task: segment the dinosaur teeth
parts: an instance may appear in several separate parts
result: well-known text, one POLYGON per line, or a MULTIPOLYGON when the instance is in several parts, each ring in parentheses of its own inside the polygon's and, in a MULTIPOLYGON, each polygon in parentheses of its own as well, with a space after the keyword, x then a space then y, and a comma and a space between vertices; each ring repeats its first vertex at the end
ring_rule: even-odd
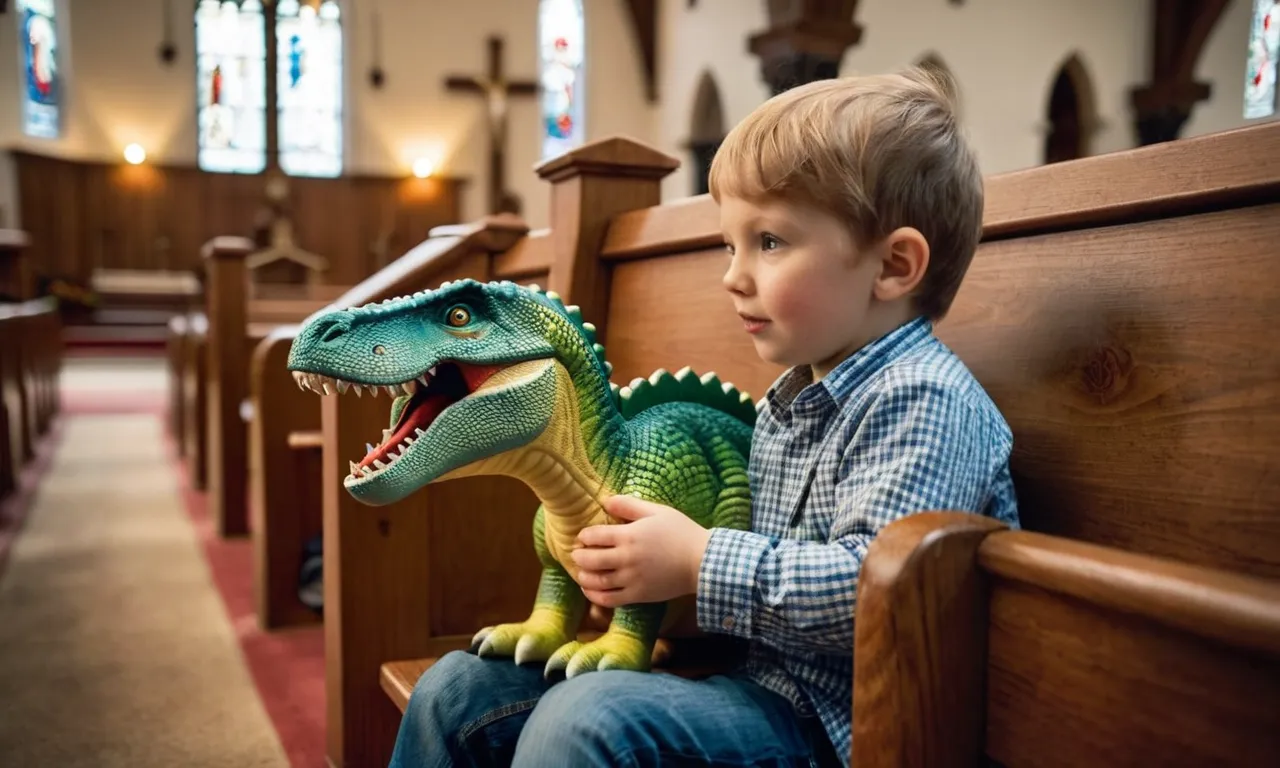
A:
POLYGON ((360 469, 356 462, 350 461, 350 475, 356 475, 359 473, 360 469))
POLYGON ((363 392, 363 386, 358 384, 353 384, 352 386, 355 394, 357 397, 361 397, 363 392))
POLYGON ((385 469, 387 465, 380 460, 375 459, 372 463, 378 470, 385 469))
POLYGON ((342 380, 336 380, 336 387, 339 394, 345 394, 351 385, 347 382, 342 380))
POLYGON ((384 429, 382 433, 382 439, 384 443, 389 440, 392 435, 392 430, 388 429, 384 429))
POLYGON ((400 385, 405 394, 412 396, 416 393, 417 389, 417 379, 405 382, 400 385))
POLYGON ((370 443, 366 443, 366 455, 373 452, 375 450, 375 446, 374 446, 370 443))
POLYGON ((420 428, 416 428, 415 431, 419 439, 425 435, 425 431, 420 428))
POLYGON ((418 377, 417 381, 424 387, 429 385, 430 378, 430 374, 426 373, 418 377))
POLYGON ((397 387, 390 385, 384 385, 383 389, 384 388, 388 395, 390 397, 394 399, 398 396, 397 387))

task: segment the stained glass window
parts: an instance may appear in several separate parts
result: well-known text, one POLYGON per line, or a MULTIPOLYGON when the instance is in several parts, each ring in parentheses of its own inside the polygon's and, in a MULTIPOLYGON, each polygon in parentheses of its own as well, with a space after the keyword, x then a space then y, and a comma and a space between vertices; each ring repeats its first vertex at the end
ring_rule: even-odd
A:
POLYGON ((58 62, 58 40, 54 0, 19 0, 16 4, 20 34, 20 47, 23 65, 23 129, 27 135, 43 138, 57 138, 60 132, 60 106, 61 84, 58 62))
POLYGON ((585 91, 583 81, 585 30, 582 0, 542 0, 539 11, 538 32, 540 64, 540 105, 543 128, 542 157, 547 158, 561 154, 580 145, 584 140, 584 103, 585 91))
POLYGON ((205 171, 256 173, 265 169, 265 32, 262 3, 258 0, 199 0, 195 16, 197 95, 198 165, 205 171))
POLYGON ((1276 112, 1277 63, 1280 58, 1280 0, 1254 0, 1251 31, 1249 39, 1247 73, 1245 92, 1244 118, 1249 119, 1269 116, 1276 112))
POLYGON ((340 8, 335 0, 311 3, 294 0, 277 0, 277 66, 280 164, 283 171, 289 175, 334 177, 341 173, 343 162, 343 39, 340 8))

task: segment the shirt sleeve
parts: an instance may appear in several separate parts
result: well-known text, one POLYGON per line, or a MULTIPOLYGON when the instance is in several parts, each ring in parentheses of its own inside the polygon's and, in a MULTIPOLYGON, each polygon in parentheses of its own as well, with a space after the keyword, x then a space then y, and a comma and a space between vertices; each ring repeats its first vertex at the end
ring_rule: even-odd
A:
POLYGON ((956 394, 932 383, 913 383, 890 389, 876 399, 845 441, 835 491, 836 509, 827 542, 782 539, 747 531, 714 529, 700 567, 697 600, 698 624, 703 630, 756 639, 783 649, 799 649, 828 654, 848 654, 852 648, 857 579, 870 542, 882 527, 909 514, 933 510, 981 512, 990 497, 998 443, 991 422, 956 394))

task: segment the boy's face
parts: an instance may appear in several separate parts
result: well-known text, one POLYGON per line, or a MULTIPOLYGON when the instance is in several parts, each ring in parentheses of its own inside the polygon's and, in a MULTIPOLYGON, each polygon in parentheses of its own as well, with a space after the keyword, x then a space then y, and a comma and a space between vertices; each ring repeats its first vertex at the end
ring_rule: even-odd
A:
POLYGON ((878 335, 871 313, 883 258, 875 252, 860 252, 848 227, 831 215, 813 207, 776 200, 754 201, 725 196, 720 203, 721 227, 731 259, 723 280, 761 359, 784 366, 811 365, 816 380, 827 374, 843 359, 878 335))

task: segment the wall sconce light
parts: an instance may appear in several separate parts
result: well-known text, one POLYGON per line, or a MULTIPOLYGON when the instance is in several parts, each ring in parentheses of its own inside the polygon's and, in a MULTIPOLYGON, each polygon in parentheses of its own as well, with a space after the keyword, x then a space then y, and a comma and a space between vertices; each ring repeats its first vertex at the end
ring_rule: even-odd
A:
POLYGON ((413 173, 417 178, 424 179, 432 175, 435 169, 435 162, 425 157, 419 157, 413 163, 413 173))
POLYGON ((124 149, 124 157, 127 162, 134 165, 138 165, 142 163, 146 160, 146 151, 142 146, 136 143, 131 143, 124 149))

